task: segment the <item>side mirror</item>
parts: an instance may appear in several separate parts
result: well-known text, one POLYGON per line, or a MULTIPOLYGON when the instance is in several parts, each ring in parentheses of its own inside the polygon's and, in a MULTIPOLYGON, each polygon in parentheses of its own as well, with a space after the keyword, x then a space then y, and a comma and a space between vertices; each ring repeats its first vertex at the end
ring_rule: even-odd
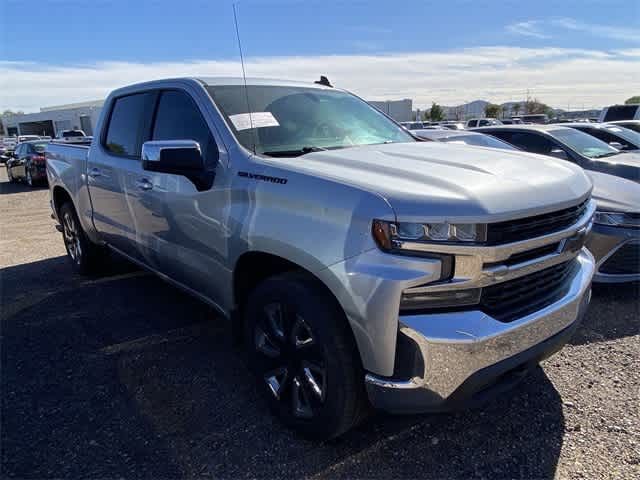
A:
POLYGON ((164 140, 160 141, 149 141, 144 143, 142 147, 142 166, 144 170, 158 172, 189 176, 189 174, 201 173, 204 169, 204 162, 198 142, 191 140, 164 140))
POLYGON ((610 142, 609 145, 610 146, 619 150, 620 150, 624 149, 624 145, 621 144, 621 143, 614 141, 612 142, 610 142))
POLYGON ((552 149, 549 155, 555 158, 563 160, 569 160, 569 158, 564 150, 557 148, 559 149, 552 149))
POLYGON ((167 140, 163 141, 149 141, 144 143, 142 147, 142 166, 144 170, 178 175, 186 177, 193 183, 198 191, 205 190, 211 188, 215 177, 215 171, 205 168, 205 162, 198 142, 191 140, 167 140))

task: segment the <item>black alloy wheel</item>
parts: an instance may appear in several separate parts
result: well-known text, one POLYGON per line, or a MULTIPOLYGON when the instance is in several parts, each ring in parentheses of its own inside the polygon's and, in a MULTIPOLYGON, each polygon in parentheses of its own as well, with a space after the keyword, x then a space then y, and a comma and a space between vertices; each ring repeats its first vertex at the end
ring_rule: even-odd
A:
POLYGON ((60 208, 58 212, 58 218, 61 224, 64 243, 65 247, 74 269, 81 274, 86 274, 97 273, 104 265, 103 259, 109 254, 105 247, 101 246, 94 243, 88 238, 84 231, 71 202, 66 202, 60 208))
POLYGON ((370 409, 364 385, 364 372, 352 332, 344 313, 335 299, 317 279, 304 272, 295 271, 277 275, 264 280, 250 293, 245 305, 245 342, 250 366, 256 376, 259 388, 273 413, 286 425, 306 437, 323 440, 341 435, 365 418, 370 409))
POLYGON ((327 384, 326 364, 322 347, 317 344, 311 329, 301 314, 295 310, 295 306, 278 302, 265 305, 254 329, 254 343, 256 351, 261 355, 261 374, 269 391, 284 410, 294 417, 301 418, 312 418, 322 406, 325 399, 327 384))
POLYGON ((79 231, 80 227, 76 221, 75 216, 72 211, 66 209, 62 213, 62 222, 63 234, 66 250, 74 263, 79 266, 81 265, 83 252, 81 239, 79 231))

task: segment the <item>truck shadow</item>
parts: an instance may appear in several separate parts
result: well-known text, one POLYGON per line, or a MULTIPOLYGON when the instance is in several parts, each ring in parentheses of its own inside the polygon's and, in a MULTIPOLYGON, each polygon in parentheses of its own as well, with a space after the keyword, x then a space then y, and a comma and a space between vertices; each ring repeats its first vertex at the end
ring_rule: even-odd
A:
POLYGON ((560 395, 539 368, 514 391, 479 410, 453 414, 401 417, 378 415, 339 439, 321 444, 298 438, 275 421, 259 397, 239 350, 231 344, 229 327, 207 307, 150 275, 141 275, 126 264, 112 270, 108 276, 87 280, 73 275, 64 257, 2 269, 2 414, 1 418, 2 468, 7 476, 28 477, 283 477, 438 477, 463 478, 480 476, 530 478, 553 477, 565 430, 560 395))

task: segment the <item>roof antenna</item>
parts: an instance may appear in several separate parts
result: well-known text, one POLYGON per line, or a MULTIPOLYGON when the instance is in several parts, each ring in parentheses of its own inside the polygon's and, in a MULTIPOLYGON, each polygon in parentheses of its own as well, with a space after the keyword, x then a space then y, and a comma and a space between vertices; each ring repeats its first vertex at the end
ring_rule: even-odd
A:
POLYGON ((333 88, 333 87, 326 76, 322 75, 320 76, 320 80, 313 82, 316 84, 317 84, 333 88))
POLYGON ((249 117, 249 121, 253 139, 253 151, 256 155, 256 144, 255 131, 253 125, 251 109, 247 85, 243 53, 241 44, 238 24, 236 7, 237 3, 233 3, 234 21, 241 63, 243 79, 245 94, 247 105, 247 110, 249 117))

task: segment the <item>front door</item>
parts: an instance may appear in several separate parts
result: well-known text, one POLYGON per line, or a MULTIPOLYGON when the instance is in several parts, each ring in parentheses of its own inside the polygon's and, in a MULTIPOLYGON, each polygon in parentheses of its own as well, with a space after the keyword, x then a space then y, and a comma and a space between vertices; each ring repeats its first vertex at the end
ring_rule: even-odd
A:
POLYGON ((185 176, 145 171, 138 180, 143 188, 139 192, 139 200, 135 213, 138 231, 137 238, 141 254, 145 261, 158 270, 219 304, 222 296, 220 282, 212 281, 212 278, 220 278, 225 268, 227 237, 223 221, 224 213, 230 204, 227 199, 228 189, 217 186, 225 183, 224 170, 218 164, 218 149, 213 136, 202 114, 189 94, 181 90, 167 90, 160 93, 151 140, 192 140, 199 143, 207 168, 216 171, 217 175, 211 187, 200 190, 185 176))

